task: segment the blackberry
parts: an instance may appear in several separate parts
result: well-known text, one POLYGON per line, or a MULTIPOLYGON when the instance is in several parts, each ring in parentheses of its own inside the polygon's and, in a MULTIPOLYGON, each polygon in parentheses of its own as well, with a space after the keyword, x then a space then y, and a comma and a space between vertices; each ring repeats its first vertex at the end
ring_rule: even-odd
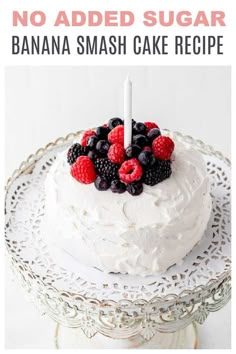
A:
POLYGON ((152 186, 157 184, 170 177, 171 173, 172 173, 170 160, 157 160, 155 164, 151 167, 144 170, 142 179, 145 184, 152 186))
POLYGON ((118 179, 118 173, 119 165, 115 164, 114 164, 107 158, 99 158, 94 161, 94 163, 95 169, 98 175, 104 178, 109 181, 111 181, 117 179, 118 179))
POLYGON ((71 165, 76 162, 76 161, 79 156, 83 156, 87 155, 87 147, 84 147, 79 144, 80 143, 74 143, 69 149, 67 155, 67 162, 71 165))

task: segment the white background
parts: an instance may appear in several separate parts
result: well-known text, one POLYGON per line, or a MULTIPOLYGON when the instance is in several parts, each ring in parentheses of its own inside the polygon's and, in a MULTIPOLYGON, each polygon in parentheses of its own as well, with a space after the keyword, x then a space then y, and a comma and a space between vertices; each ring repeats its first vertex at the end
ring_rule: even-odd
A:
MULTIPOLYGON (((123 83, 128 73, 133 81, 133 115, 135 119, 143 121, 155 120, 162 127, 176 130, 202 140, 229 156, 230 152, 230 68, 213 66, 209 67, 184 66, 179 67, 89 67, 8 67, 5 72, 6 102, 5 100, 6 116, 5 132, 6 136, 6 171, 8 175, 32 152, 61 136, 74 131, 84 128, 92 127, 106 122, 110 117, 123 115, 123 83)), ((52 348, 53 344, 52 340, 54 325, 52 321, 39 316, 33 306, 28 304, 20 293, 16 299, 17 286, 11 282, 7 275, 6 290, 6 347, 11 348, 52 348), (26 318, 23 326, 21 326, 22 317, 26 318)), ((211 314, 205 325, 200 328, 200 348, 230 348, 230 304, 225 309, 216 314, 211 314), (219 323, 224 323, 223 332, 219 323)))
POLYGON ((26 157, 37 149, 58 138, 71 132, 105 123, 110 117, 123 116, 123 84, 128 73, 133 82, 133 116, 136 120, 145 121, 156 121, 161 127, 176 130, 199 139, 221 151, 226 155, 230 156, 230 68, 214 66, 180 66, 172 67, 162 66, 150 67, 146 66, 130 67, 7 67, 5 79, 6 95, 6 149, 7 153, 6 166, 6 172, 8 176, 26 157))

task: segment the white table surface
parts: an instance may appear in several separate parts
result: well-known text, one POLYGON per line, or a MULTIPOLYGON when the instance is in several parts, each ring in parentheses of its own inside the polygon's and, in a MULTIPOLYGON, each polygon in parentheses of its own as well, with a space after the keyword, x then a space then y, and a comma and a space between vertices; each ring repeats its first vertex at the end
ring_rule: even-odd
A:
MULTIPOLYGON (((200 139, 221 151, 226 155, 230 156, 230 67, 190 67, 157 67, 14 67, 9 67, 6 71, 6 125, 5 129, 7 158, 6 163, 6 176, 10 175, 29 154, 60 136, 64 136, 68 133, 104 122, 109 117, 123 115, 123 83, 128 72, 133 80, 134 93, 133 98, 134 118, 142 120, 158 120, 161 127, 166 127, 200 139), (19 142, 16 151, 16 146, 13 142, 19 142)), ((27 302, 18 286, 10 279, 8 269, 6 269, 6 348, 30 348, 34 349, 45 348, 53 348, 54 322, 47 317, 42 317, 37 311, 32 304, 27 302)), ((200 348, 230 348, 231 314, 230 303, 225 308, 217 313, 210 314, 204 325, 199 326, 200 348)))

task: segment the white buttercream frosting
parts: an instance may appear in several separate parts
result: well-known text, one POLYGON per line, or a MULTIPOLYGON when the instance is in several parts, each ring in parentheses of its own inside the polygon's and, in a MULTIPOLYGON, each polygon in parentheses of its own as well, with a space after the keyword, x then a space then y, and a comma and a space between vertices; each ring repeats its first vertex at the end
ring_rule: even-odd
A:
POLYGON ((128 193, 116 194, 109 191, 98 191, 93 184, 86 185, 78 182, 70 176, 70 167, 66 160, 67 151, 60 153, 47 175, 45 183, 45 191, 46 199, 45 203, 46 229, 50 244, 54 247, 58 247, 68 253, 80 262, 100 269, 106 272, 118 272, 144 276, 164 272, 167 268, 183 259, 199 241, 204 234, 211 212, 210 184, 208 179, 204 160, 199 152, 177 141, 173 155, 171 177, 154 186, 144 185, 143 193, 138 196, 132 196, 128 193))

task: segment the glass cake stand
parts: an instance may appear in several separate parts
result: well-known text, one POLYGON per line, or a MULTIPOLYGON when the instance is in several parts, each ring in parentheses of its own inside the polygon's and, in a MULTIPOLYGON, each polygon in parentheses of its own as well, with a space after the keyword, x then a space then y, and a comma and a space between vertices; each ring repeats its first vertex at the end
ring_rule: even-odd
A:
POLYGON ((48 314, 56 322, 55 343, 56 348, 196 348, 198 344, 196 323, 202 324, 210 312, 219 310, 229 301, 231 293, 230 176, 230 161, 211 147, 198 140, 165 130, 165 134, 172 136, 176 140, 184 142, 201 152, 206 162, 211 184, 213 207, 208 227, 202 240, 185 258, 182 264, 172 266, 163 274, 144 278, 136 276, 109 274, 74 263, 70 257, 57 257, 51 253, 47 243, 47 236, 41 229, 44 213, 44 182, 46 174, 55 159, 57 153, 70 145, 74 139, 78 139, 83 132, 78 132, 59 139, 36 152, 23 162, 8 181, 6 187, 6 254, 15 276, 30 298, 44 314, 48 314))

